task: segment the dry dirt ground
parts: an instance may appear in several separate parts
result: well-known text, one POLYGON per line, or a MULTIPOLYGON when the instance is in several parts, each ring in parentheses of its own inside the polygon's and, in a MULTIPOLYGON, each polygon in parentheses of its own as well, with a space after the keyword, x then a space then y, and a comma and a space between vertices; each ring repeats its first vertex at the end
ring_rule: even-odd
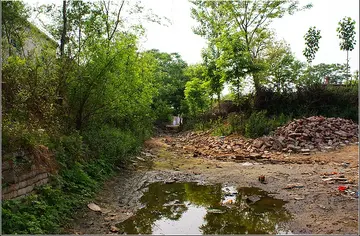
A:
POLYGON ((334 151, 323 153, 317 153, 307 156, 295 154, 275 163, 250 160, 244 160, 240 162, 212 160, 199 157, 193 157, 167 144, 166 137, 156 137, 146 142, 144 153, 133 165, 132 169, 119 169, 120 174, 114 177, 106 183, 93 202, 101 207, 102 212, 96 212, 85 207, 74 215, 74 221, 65 227, 64 233, 85 234, 111 234, 111 227, 133 215, 139 207, 139 200, 142 195, 143 187, 153 182, 166 181, 174 182, 193 181, 212 184, 217 183, 228 184, 241 187, 258 187, 268 192, 275 193, 274 197, 288 201, 285 207, 293 215, 293 219, 287 225, 293 234, 358 234, 358 198, 348 193, 339 191, 338 186, 343 185, 348 186, 354 190, 358 190, 358 145, 350 145, 334 151), (345 177, 350 183, 339 183, 335 181, 324 181, 323 174, 336 172, 345 177), (285 187, 295 183, 304 186, 300 188, 285 189, 285 187), (267 183, 261 183, 258 179, 259 175, 264 175, 267 183))

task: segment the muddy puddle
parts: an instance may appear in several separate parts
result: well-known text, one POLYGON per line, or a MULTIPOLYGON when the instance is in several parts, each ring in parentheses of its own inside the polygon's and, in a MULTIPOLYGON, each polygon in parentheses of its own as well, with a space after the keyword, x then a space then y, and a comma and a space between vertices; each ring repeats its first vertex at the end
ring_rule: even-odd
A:
POLYGON ((119 233, 128 234, 292 234, 286 228, 286 224, 291 218, 290 214, 284 208, 285 201, 270 197, 268 193, 258 188, 252 188, 248 187, 240 188, 235 188, 231 186, 224 186, 220 184, 214 185, 200 185, 196 183, 189 182, 187 183, 172 183, 170 184, 158 183, 149 184, 148 189, 140 199, 142 206, 135 215, 121 223, 116 225, 119 229, 119 233))

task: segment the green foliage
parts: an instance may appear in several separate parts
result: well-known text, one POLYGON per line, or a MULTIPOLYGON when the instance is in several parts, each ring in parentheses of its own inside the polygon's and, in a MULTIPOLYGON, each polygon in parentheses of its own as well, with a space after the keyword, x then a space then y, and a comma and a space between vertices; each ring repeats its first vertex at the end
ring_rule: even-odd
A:
POLYGON ((255 112, 251 114, 246 123, 245 128, 245 136, 247 137, 254 138, 259 137, 263 135, 267 134, 270 132, 270 128, 268 125, 268 120, 266 116, 266 111, 261 111, 259 112, 255 112))
POLYGON ((222 76, 226 82, 230 84, 232 89, 235 91, 236 98, 236 102, 240 102, 239 101, 244 83, 244 79, 246 75, 250 71, 254 70, 250 55, 246 48, 245 42, 241 38, 241 33, 236 32, 231 35, 227 34, 223 34, 217 41, 217 45, 221 50, 222 53, 217 60, 217 64, 219 68, 223 68, 222 72, 222 76))
MULTIPOLYGON (((3 233, 44 234, 59 233, 62 226, 67 222, 74 212, 90 199, 101 185, 114 171, 116 165, 125 165, 130 156, 138 151, 144 140, 150 137, 154 120, 158 115, 152 110, 155 97, 160 93, 171 87, 171 99, 177 102, 167 103, 178 109, 174 104, 180 104, 184 97, 183 91, 187 78, 182 74, 186 64, 178 54, 170 54, 170 61, 159 64, 154 54, 147 52, 139 52, 138 39, 142 32, 141 27, 126 29, 117 27, 125 25, 111 12, 104 12, 104 3, 67 1, 67 22, 65 29, 61 21, 62 17, 58 8, 41 8, 50 14, 52 23, 46 26, 55 39, 61 39, 65 34, 65 49, 61 59, 56 58, 56 48, 39 46, 39 52, 34 54, 7 57, 3 62, 3 149, 5 153, 32 148, 37 145, 45 145, 54 153, 59 168, 50 185, 37 189, 34 195, 18 200, 5 201, 3 205, 3 233), (162 70, 170 71, 165 77, 159 74, 162 70)), ((162 101, 167 102, 167 94, 162 101)), ((15 6, 10 3, 1 4, 15 6)), ((119 13, 122 8, 118 6, 119 13)))
POLYGON ((2 13, 2 37, 4 37, 2 41, 3 57, 5 56, 3 55, 12 56, 17 53, 23 55, 24 39, 26 33, 25 29, 30 26, 27 20, 29 16, 28 10, 25 4, 21 1, 1 1, 2 13))
POLYGON ((282 92, 291 90, 297 84, 302 71, 304 67, 304 64, 297 60, 291 51, 290 47, 285 42, 281 41, 279 42, 275 42, 272 44, 270 44, 266 50, 268 55, 264 62, 264 66, 265 64, 263 75, 266 79, 266 85, 272 88, 277 92, 282 92))
POLYGON ((245 134, 246 116, 244 113, 230 113, 227 118, 227 120, 231 128, 231 133, 245 134))
POLYGON ((306 58, 308 62, 309 63, 310 63, 314 60, 316 52, 318 51, 319 47, 319 40, 321 39, 320 30, 317 30, 316 27, 310 27, 308 31, 304 36, 306 48, 304 49, 303 54, 306 58))
POLYGON ((341 40, 340 45, 340 49, 343 50, 347 51, 351 51, 353 50, 356 43, 355 34, 355 20, 354 20, 349 17, 344 17, 338 24, 340 25, 339 26, 336 30, 338 34, 339 39, 341 40))
POLYGON ((185 85, 189 78, 190 77, 186 76, 187 64, 181 57, 178 53, 168 53, 160 52, 157 50, 151 50, 147 52, 154 57, 157 66, 154 83, 158 90, 157 96, 154 97, 153 107, 155 110, 156 119, 161 120, 166 120, 169 116, 181 114, 181 103, 184 98, 184 93, 185 85))
POLYGON ((240 60, 245 60, 241 63, 230 63, 233 65, 242 68, 248 68, 245 72, 238 68, 232 67, 223 68, 229 71, 234 70, 232 73, 237 75, 230 78, 239 80, 239 72, 253 75, 252 78, 257 91, 260 87, 260 78, 256 74, 262 70, 262 66, 261 59, 267 44, 271 43, 272 39, 272 34, 268 27, 274 19, 283 17, 287 13, 292 14, 295 12, 313 7, 309 4, 301 7, 298 1, 214 1, 193 0, 192 2, 191 16, 199 23, 194 29, 194 33, 204 37, 209 40, 209 43, 217 42, 221 44, 224 42, 229 49, 230 55, 226 56, 233 59, 233 61, 240 60))
POLYGON ((38 128, 25 123, 9 120, 6 116, 2 120, 2 153, 9 153, 21 150, 28 150, 35 146, 40 145, 46 145, 50 143, 50 138, 47 132, 43 129, 38 128))
POLYGON ((353 74, 350 80, 348 80, 343 84, 353 86, 358 86, 359 80, 359 72, 357 69, 353 74))
POLYGON ((37 189, 37 193, 18 200, 10 200, 3 202, 2 209, 2 223, 3 233, 8 234, 40 234, 61 233, 61 225, 68 221, 75 209, 77 209, 89 199, 89 195, 85 194, 75 194, 71 192, 65 192, 61 189, 52 187, 48 185, 45 185, 37 189))
POLYGON ((219 117, 218 119, 213 122, 212 126, 213 128, 212 135, 219 136, 226 136, 232 133, 232 128, 230 124, 225 120, 219 117))
POLYGON ((349 17, 344 17, 342 21, 338 22, 339 26, 336 30, 338 34, 339 39, 341 40, 340 45, 340 49, 343 50, 347 51, 347 62, 346 60, 347 76, 349 80, 350 78, 350 70, 349 65, 348 52, 353 50, 356 43, 355 34, 356 34, 355 29, 355 20, 353 20, 349 17))
MULTIPOLYGON (((116 137, 109 137, 101 143, 100 139, 108 136, 111 132, 105 132, 93 141, 90 146, 91 150, 87 147, 82 138, 77 132, 72 135, 60 137, 59 141, 51 146, 56 155, 57 160, 60 165, 60 169, 57 175, 52 176, 51 185, 44 185, 37 189, 35 193, 27 197, 17 200, 12 200, 4 201, 2 207, 2 223, 3 233, 12 234, 18 233, 27 234, 42 234, 61 233, 61 226, 69 221, 75 210, 79 209, 90 199, 105 180, 114 173, 114 167, 119 157, 110 156, 114 150, 104 150, 101 148, 109 148, 116 143, 104 143, 108 141, 114 141, 115 138, 121 138, 119 133, 116 137), (101 146, 96 147, 102 149, 99 153, 94 146, 97 144, 101 146), (97 156, 89 158, 92 154, 97 156)), ((135 144, 126 146, 121 144, 123 156, 134 152, 135 144)), ((121 135, 123 138, 116 144, 119 148, 119 143, 128 141, 124 137, 135 139, 133 134, 129 133, 121 135)))
POLYGON ((298 86, 299 87, 310 86, 313 84, 323 84, 326 77, 329 81, 329 84, 342 84, 346 79, 346 65, 340 64, 329 64, 321 63, 321 64, 310 66, 304 71, 303 72, 299 79, 298 86))
POLYGON ((246 121, 245 124, 245 131, 244 135, 247 137, 251 138, 255 138, 260 137, 264 135, 268 135, 271 131, 274 131, 277 127, 282 126, 289 122, 292 118, 292 116, 287 116, 282 113, 279 115, 275 115, 271 117, 267 116, 267 111, 263 110, 258 112, 254 111, 246 121))
POLYGON ((209 107, 209 103, 208 86, 209 85, 198 78, 193 78, 192 80, 187 82, 186 85, 184 93, 185 93, 185 98, 188 104, 189 108, 190 111, 192 115, 197 115, 203 113, 209 107))
POLYGON ((300 88, 295 92, 290 92, 278 94, 268 89, 263 89, 253 98, 249 98, 250 100, 254 99, 254 109, 259 110, 267 110, 269 116, 283 113, 288 115, 292 114, 293 118, 320 115, 327 117, 340 117, 357 121, 358 119, 358 88, 355 86, 334 86, 330 85, 326 86, 319 84, 315 84, 310 86, 300 88))
POLYGON ((218 99, 218 102, 220 102, 220 94, 224 87, 224 80, 221 72, 221 68, 217 65, 217 60, 219 59, 220 55, 220 51, 215 45, 211 44, 210 44, 207 49, 202 51, 202 56, 204 61, 205 69, 204 71, 205 79, 209 84, 209 89, 210 89, 209 93, 211 96, 216 95, 218 99))
POLYGON ((26 60, 16 56, 9 57, 3 64, 2 76, 3 86, 3 113, 13 119, 24 122, 39 125, 41 124, 45 127, 56 126, 57 119, 54 117, 55 113, 55 104, 56 100, 55 85, 56 85, 55 74, 57 68, 55 54, 45 50, 41 56, 28 57, 26 60))
POLYGON ((270 120, 268 122, 268 126, 270 127, 270 131, 272 131, 276 129, 278 127, 285 125, 292 120, 292 114, 288 115, 281 113, 280 115, 276 115, 270 118, 270 120))

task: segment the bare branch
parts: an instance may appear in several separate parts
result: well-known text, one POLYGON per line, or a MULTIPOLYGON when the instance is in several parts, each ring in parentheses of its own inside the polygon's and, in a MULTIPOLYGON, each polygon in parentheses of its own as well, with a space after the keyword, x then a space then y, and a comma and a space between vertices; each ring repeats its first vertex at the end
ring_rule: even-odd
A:
POLYGON ((118 12, 117 17, 114 28, 109 38, 108 37, 109 42, 112 38, 117 29, 118 25, 120 22, 120 14, 124 5, 125 1, 126 0, 123 0, 120 7, 118 12))

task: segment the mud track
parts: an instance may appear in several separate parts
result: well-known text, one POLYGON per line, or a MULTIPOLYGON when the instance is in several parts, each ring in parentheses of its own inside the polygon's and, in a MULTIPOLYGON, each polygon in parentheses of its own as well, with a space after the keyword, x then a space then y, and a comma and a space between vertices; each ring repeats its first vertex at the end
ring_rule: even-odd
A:
POLYGON ((192 157, 167 144, 165 137, 157 137, 146 142, 145 148, 142 156, 135 159, 132 169, 119 169, 119 174, 106 183, 93 202, 101 207, 102 212, 95 212, 85 207, 74 215, 74 220, 64 228, 64 233, 81 234, 111 234, 111 227, 135 214, 137 209, 141 207, 139 200, 149 184, 155 182, 197 182, 210 184, 215 183, 228 184, 241 187, 258 187, 273 194, 276 198, 288 201, 285 207, 294 217, 288 224, 288 228, 295 234, 358 234, 358 198, 351 194, 339 191, 337 186, 344 185, 354 189, 358 189, 358 145, 347 146, 333 152, 311 154, 304 159, 303 155, 293 155, 285 160, 273 162, 266 161, 245 160, 241 162, 212 160, 199 157, 192 157), (334 172, 340 173, 351 182, 343 185, 334 181, 324 181, 323 174, 334 172), (258 177, 263 174, 266 179, 266 184, 259 182, 258 177), (298 184, 304 187, 287 189, 292 184, 298 184), (309 165, 309 160, 313 161, 309 165))

